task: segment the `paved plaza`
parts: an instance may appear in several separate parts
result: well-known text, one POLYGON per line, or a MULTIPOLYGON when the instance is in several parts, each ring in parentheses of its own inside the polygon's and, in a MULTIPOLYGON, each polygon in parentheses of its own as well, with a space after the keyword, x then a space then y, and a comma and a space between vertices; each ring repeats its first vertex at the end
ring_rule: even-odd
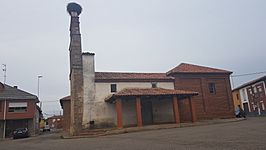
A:
POLYGON ((142 150, 172 150, 176 149, 181 150, 243 150, 266 150, 266 117, 251 117, 246 120, 235 122, 191 127, 167 129, 130 133, 115 135, 104 136, 93 138, 65 139, 61 139, 59 134, 47 134, 29 138, 13 140, 11 139, 0 141, 0 149, 3 150, 45 150, 104 150, 135 150, 133 149, 142 150))

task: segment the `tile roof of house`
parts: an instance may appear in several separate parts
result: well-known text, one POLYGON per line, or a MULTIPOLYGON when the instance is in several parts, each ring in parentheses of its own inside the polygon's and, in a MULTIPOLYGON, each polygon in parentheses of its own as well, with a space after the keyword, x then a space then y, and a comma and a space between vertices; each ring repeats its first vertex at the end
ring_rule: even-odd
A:
POLYGON ((19 89, 15 87, 10 87, 12 86, 1 84, 5 86, 4 87, 0 92, 0 100, 36 100, 34 101, 39 102, 38 97, 35 95, 29 93, 25 91, 19 89))
POLYGON ((167 72, 166 74, 168 75, 176 73, 216 73, 231 74, 232 72, 225 70, 213 68, 201 66, 190 64, 185 63, 181 63, 181 64, 167 72))
POLYGON ((248 82, 241 85, 233 89, 233 91, 243 88, 247 86, 249 86, 256 83, 257 82, 264 81, 262 80, 266 81, 266 75, 264 76, 263 76, 248 82))
POLYGON ((115 72, 95 72, 95 80, 96 82, 107 81, 173 81, 174 79, 173 77, 169 77, 164 73, 133 73, 115 72))
POLYGON ((115 98, 114 97, 133 96, 158 96, 175 95, 189 95, 193 96, 194 95, 198 95, 198 92, 182 90, 169 89, 157 88, 126 88, 112 95, 108 96, 105 100, 106 101, 111 101, 115 98))

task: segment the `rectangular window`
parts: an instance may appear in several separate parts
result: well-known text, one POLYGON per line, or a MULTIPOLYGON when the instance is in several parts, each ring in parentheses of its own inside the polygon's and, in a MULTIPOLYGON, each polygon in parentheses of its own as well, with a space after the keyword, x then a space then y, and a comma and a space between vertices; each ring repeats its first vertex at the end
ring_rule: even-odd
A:
POLYGON ((209 86, 209 92, 215 94, 216 92, 216 90, 215 83, 210 83, 208 84, 209 86))
POLYGON ((12 112, 21 113, 27 112, 27 102, 17 102, 15 103, 11 102, 10 104, 9 102, 8 108, 8 112, 12 112))
POLYGON ((111 92, 117 92, 117 85, 115 84, 111 84, 111 92))
POLYGON ((152 88, 157 88, 157 82, 152 82, 151 85, 152 83, 152 88))
POLYGON ((253 94, 251 89, 248 89, 248 90, 251 96, 253 94))
POLYGON ((262 87, 260 86, 258 86, 258 91, 261 92, 262 92, 262 87))
POLYGON ((237 99, 239 100, 239 94, 236 94, 237 99))
POLYGON ((255 87, 253 87, 254 93, 257 93, 257 88, 255 87))

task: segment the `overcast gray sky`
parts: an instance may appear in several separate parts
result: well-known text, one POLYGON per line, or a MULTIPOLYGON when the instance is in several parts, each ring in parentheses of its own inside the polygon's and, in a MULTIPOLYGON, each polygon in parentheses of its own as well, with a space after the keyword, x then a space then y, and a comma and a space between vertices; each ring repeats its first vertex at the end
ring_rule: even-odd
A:
MULTIPOLYGON (((266 71, 266 43, 265 39, 266 31, 266 0, 260 0, 137 0, 76 0, 84 9, 80 16, 83 50, 96 53, 96 71, 156 72, 165 72, 182 62, 190 63, 229 70, 239 74, 266 71)), ((22 89, 37 95, 37 76, 42 75, 40 86, 40 98, 43 103, 43 109, 46 114, 58 114, 60 110, 59 99, 69 94, 69 58, 68 54, 69 38, 69 26, 70 18, 66 10, 67 0, 10 0, 1 2, 0 17, 0 64, 7 64, 7 85, 18 85, 22 89)), ((260 74, 256 76, 248 76, 234 79, 235 86, 265 74, 260 74)), ((3 82, 3 72, 0 72, 1 80, 3 82)))

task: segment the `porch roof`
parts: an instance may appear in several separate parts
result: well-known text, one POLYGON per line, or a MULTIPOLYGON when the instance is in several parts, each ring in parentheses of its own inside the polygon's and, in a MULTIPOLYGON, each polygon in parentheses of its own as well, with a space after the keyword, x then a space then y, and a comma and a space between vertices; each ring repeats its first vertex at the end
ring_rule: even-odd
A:
POLYGON ((139 96, 170 96, 174 95, 181 96, 193 96, 198 95, 198 92, 182 90, 169 89, 157 88, 126 88, 116 93, 109 96, 104 100, 107 102, 111 102, 115 101, 116 98, 121 97, 139 96))

